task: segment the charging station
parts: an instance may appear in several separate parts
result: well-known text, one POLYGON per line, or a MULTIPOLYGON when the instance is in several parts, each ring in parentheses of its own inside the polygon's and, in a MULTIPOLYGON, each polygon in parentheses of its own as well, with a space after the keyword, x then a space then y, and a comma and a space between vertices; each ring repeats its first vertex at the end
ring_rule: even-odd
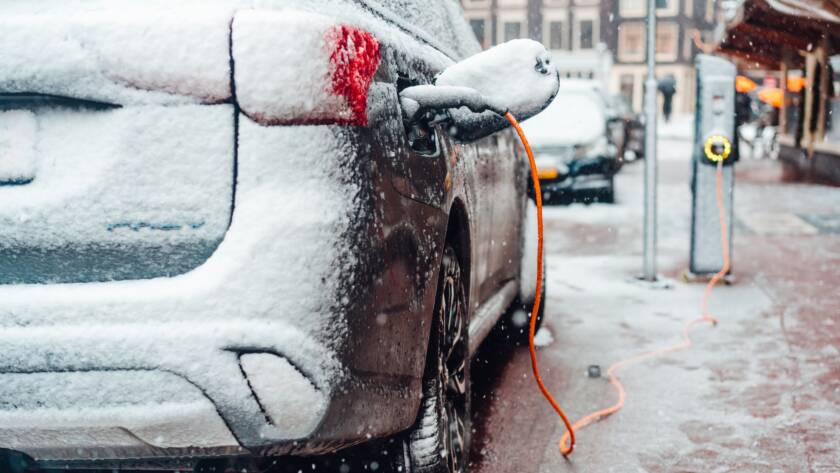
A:
POLYGON ((732 251, 732 237, 734 174, 734 163, 738 158, 735 112, 735 88, 736 68, 730 61, 700 53, 696 59, 697 88, 692 163, 692 215, 690 261, 689 271, 694 275, 701 276, 712 275, 722 270, 724 262, 721 233, 721 220, 716 193, 718 166, 722 166, 722 189, 725 221, 730 255, 732 251))

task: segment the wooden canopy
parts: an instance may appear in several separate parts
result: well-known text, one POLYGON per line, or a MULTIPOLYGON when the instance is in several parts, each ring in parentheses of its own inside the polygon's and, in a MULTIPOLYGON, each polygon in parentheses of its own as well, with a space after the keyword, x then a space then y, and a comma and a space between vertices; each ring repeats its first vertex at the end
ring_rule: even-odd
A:
MULTIPOLYGON (((840 51, 840 0, 744 0, 734 13, 718 46, 718 51, 768 69, 780 69, 780 64, 786 51, 810 51, 821 45, 827 46, 829 51, 840 51)), ((788 56, 789 66, 800 67, 804 64, 802 54, 792 54, 788 56)))

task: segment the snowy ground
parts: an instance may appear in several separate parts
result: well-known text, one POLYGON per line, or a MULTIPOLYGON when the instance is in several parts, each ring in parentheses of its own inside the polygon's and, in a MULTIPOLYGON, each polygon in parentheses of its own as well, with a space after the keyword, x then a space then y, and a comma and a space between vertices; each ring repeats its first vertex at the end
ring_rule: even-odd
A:
MULTIPOLYGON (((835 288, 840 281, 840 189, 805 184, 781 183, 778 162, 755 161, 739 164, 735 198, 734 285, 715 288, 710 309, 721 320, 717 328, 701 325, 693 329, 694 349, 630 367, 619 373, 627 389, 627 404, 620 413, 579 431, 577 450, 568 461, 558 453, 557 442, 564 430, 531 381, 527 349, 483 356, 474 369, 476 407, 473 461, 478 472, 671 472, 678 471, 739 472, 840 472, 840 293, 835 288)), ((690 196, 689 187, 690 119, 676 116, 672 123, 660 127, 659 268, 670 289, 655 289, 634 282, 641 268, 642 162, 625 167, 617 179, 618 204, 548 208, 547 212, 548 290, 547 330, 539 355, 549 386, 574 419, 612 403, 615 395, 606 380, 586 377, 587 366, 597 364, 604 369, 615 360, 676 342, 684 322, 699 315, 703 285, 686 283, 679 278, 688 260, 690 196)))

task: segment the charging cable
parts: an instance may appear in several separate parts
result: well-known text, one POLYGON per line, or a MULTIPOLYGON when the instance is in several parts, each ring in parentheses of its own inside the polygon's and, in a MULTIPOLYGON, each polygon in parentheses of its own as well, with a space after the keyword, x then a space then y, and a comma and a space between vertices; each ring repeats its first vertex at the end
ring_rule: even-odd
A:
POLYGON ((517 120, 509 111, 503 115, 511 124, 517 133, 525 149, 528 156, 537 210, 537 227, 538 231, 535 297, 530 316, 529 333, 529 350, 533 374, 540 391, 562 420, 567 430, 560 445, 560 451, 565 456, 571 454, 575 445, 575 438, 574 427, 561 407, 548 390, 543 382, 538 365, 534 340, 538 310, 541 302, 543 261, 543 246, 544 236, 542 198, 537 167, 532 150, 524 133, 517 120), (568 446, 565 446, 565 438, 568 438, 568 446))
POLYGON ((606 417, 620 410, 624 405, 626 397, 625 389, 616 375, 616 370, 653 358, 667 354, 685 350, 693 346, 689 333, 694 326, 703 323, 708 323, 713 326, 717 326, 717 319, 708 312, 708 304, 712 290, 726 275, 730 268, 730 254, 728 242, 728 231, 725 214, 725 207, 723 193, 723 159, 717 161, 716 176, 716 198, 720 222, 720 235, 722 248, 723 266, 711 279, 705 288, 702 300, 701 311, 701 317, 688 321, 684 326, 682 332, 682 341, 677 344, 659 349, 642 353, 619 361, 611 365, 607 371, 607 377, 617 394, 617 399, 614 404, 606 408, 591 413, 576 421, 571 429, 560 439, 560 451, 565 455, 564 449, 567 442, 570 446, 574 446, 574 435, 569 433, 578 430, 591 423, 606 417))

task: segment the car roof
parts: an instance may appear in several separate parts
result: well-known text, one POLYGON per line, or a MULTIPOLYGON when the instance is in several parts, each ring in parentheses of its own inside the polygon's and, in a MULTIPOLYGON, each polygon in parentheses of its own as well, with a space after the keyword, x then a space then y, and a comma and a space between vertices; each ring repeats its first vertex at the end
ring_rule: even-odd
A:
POLYGON ((561 79, 560 84, 560 88, 564 90, 592 90, 598 92, 600 92, 602 89, 600 82, 592 80, 580 79, 561 79))

